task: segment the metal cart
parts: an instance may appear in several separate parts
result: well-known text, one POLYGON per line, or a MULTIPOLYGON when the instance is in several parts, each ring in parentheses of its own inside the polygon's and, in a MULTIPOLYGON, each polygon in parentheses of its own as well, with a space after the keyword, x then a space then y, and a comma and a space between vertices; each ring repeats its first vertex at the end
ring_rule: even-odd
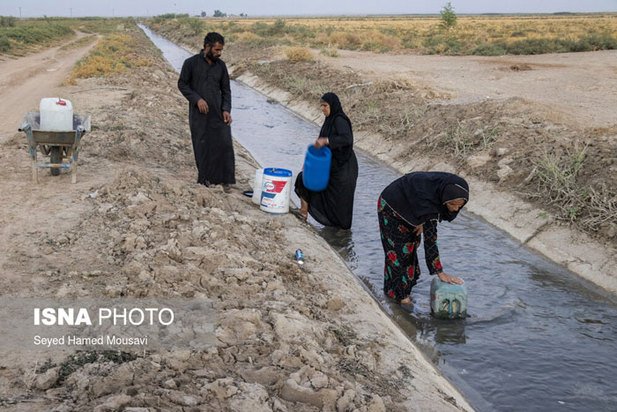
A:
POLYGON ((72 174, 72 183, 76 183, 77 179, 77 163, 81 139, 85 134, 91 130, 91 121, 90 116, 73 115, 73 130, 61 131, 40 130, 40 112, 36 111, 26 113, 18 130, 25 132, 32 161, 32 175, 34 183, 38 183, 38 168, 50 168, 52 176, 58 175, 61 169, 70 170, 72 174), (42 153, 50 156, 50 161, 45 163, 37 163, 37 149, 39 146, 42 153), (62 162, 64 157, 70 162, 62 162))

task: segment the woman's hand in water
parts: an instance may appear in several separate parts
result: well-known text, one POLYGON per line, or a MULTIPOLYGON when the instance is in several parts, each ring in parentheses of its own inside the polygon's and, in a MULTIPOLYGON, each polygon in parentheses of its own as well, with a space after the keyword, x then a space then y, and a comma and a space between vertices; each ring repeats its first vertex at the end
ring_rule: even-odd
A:
POLYGON ((445 272, 441 272, 437 275, 441 281, 446 283, 453 284, 463 284, 464 282, 463 280, 457 277, 449 275, 445 272))
POLYGON ((328 138, 326 137, 320 137, 315 141, 314 146, 315 148, 319 149, 322 147, 327 145, 328 143, 328 138))

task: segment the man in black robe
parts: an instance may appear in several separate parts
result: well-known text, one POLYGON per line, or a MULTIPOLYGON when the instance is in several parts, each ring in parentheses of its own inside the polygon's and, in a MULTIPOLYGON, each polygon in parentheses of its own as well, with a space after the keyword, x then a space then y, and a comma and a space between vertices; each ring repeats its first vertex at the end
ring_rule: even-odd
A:
POLYGON ((220 59, 224 46, 224 37, 217 32, 210 32, 204 38, 204 48, 200 53, 185 60, 178 82, 178 88, 189 102, 189 121, 194 152, 198 173, 198 183, 208 186, 218 184, 222 184, 226 192, 230 192, 230 185, 235 183, 235 170, 234 153, 231 135, 231 95, 229 74, 225 63, 220 59))

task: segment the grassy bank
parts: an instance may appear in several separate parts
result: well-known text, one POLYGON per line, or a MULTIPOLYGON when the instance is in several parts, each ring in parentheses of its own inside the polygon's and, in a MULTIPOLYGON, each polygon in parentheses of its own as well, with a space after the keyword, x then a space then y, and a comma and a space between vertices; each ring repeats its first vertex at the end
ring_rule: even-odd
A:
POLYGON ((57 45, 74 36, 78 32, 88 34, 62 46, 63 50, 84 46, 99 38, 98 42, 88 55, 77 63, 67 82, 74 85, 76 79, 100 76, 107 76, 125 71, 133 67, 148 66, 152 64, 151 60, 140 55, 137 50, 145 45, 139 43, 141 37, 134 34, 138 29, 133 18, 121 18, 107 19, 94 17, 90 18, 70 19, 64 18, 18 19, 11 17, 0 17, 0 53, 19 55, 34 51, 42 47, 57 45))
POLYGON ((129 19, 119 24, 112 25, 113 29, 108 31, 97 43, 87 56, 78 61, 67 82, 74 85, 77 79, 101 76, 108 76, 128 70, 133 67, 150 66, 153 62, 138 52, 140 48, 144 47, 143 43, 140 43, 141 36, 136 36, 134 31, 140 31, 136 26, 133 20, 129 19))
POLYGON ((31 19, 23 20, 10 17, 0 17, 0 53, 15 54, 19 54, 35 46, 46 46, 54 44, 73 35, 74 31, 69 25, 52 19, 31 19))
POLYGON ((42 47, 54 46, 80 32, 91 34, 107 34, 122 30, 128 19, 108 19, 96 17, 76 18, 48 18, 18 19, 14 17, 8 17, 0 16, 0 54, 23 55, 42 47))

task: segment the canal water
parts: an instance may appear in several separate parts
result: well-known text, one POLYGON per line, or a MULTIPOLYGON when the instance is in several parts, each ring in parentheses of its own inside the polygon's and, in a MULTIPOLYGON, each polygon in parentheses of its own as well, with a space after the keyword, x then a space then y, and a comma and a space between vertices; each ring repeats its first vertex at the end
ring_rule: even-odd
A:
MULTIPOLYGON (((456 385, 478 411, 617 411, 617 300, 611 295, 520 245, 517 241, 464 210, 453 223, 445 222, 439 225, 441 258, 447 272, 464 278, 468 291, 468 319, 455 321, 442 321, 431 318, 429 297, 430 277, 421 255, 422 275, 412 294, 415 304, 413 310, 405 310, 387 300, 382 293, 383 254, 380 243, 376 213, 376 201, 381 190, 401 174, 358 149, 359 171, 352 230, 344 234, 313 224, 392 317, 452 383, 456 385)), ((287 168, 296 174, 300 171, 307 146, 318 136, 318 127, 241 83, 232 82, 233 118, 232 132, 235 139, 247 149, 263 167, 287 168)), ((178 72, 183 61, 191 54, 142 26, 142 28, 178 72)))

